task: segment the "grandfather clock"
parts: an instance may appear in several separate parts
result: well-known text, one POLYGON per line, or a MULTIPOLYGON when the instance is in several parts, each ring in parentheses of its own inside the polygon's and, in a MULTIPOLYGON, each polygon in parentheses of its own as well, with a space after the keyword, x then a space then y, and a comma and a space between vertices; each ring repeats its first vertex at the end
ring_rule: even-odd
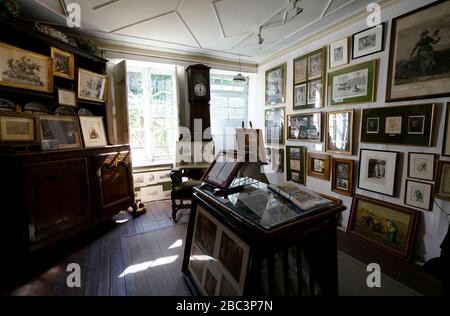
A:
POLYGON ((202 127, 201 134, 204 141, 211 140, 211 134, 205 135, 203 132, 211 126, 210 115, 210 98, 211 100, 210 91, 210 67, 200 64, 190 66, 186 69, 188 86, 188 94, 190 106, 190 126, 193 139, 200 140, 199 138, 193 138, 195 137, 194 133, 199 131, 194 130, 194 120, 202 120, 202 127))

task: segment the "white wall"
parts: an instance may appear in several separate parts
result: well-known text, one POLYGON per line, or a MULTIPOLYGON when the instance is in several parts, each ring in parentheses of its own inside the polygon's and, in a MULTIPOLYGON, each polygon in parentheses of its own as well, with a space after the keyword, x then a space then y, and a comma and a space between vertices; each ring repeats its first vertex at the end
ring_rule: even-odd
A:
MULTIPOLYGON (((407 152, 423 152, 440 154, 443 142, 443 128, 446 104, 450 102, 450 98, 390 103, 385 103, 386 87, 390 40, 391 20, 396 17, 434 1, 426 0, 408 0, 382 11, 382 21, 388 21, 385 51, 379 53, 350 62, 351 65, 375 59, 380 59, 378 82, 377 99, 375 103, 327 107, 319 110, 323 112, 335 110, 356 109, 354 137, 357 140, 354 145, 354 156, 339 156, 356 160, 354 182, 356 186, 359 166, 357 162, 360 148, 366 148, 397 151, 402 152, 400 168, 404 170, 399 174, 402 178, 400 182, 401 186, 397 197, 393 198, 357 189, 356 193, 403 206, 407 163, 407 152), (436 116, 434 141, 435 147, 427 148, 396 145, 359 144, 361 110, 367 108, 396 106, 426 103, 438 103, 436 116)), ((255 128, 264 128, 264 103, 265 71, 282 63, 287 63, 287 95, 286 110, 287 114, 293 113, 293 59, 315 50, 367 28, 365 18, 341 29, 337 29, 313 43, 300 48, 296 51, 277 58, 265 64, 260 65, 257 76, 257 101, 249 110, 251 120, 255 128)), ((432 211, 418 211, 422 214, 415 244, 415 261, 422 262, 440 255, 440 245, 448 229, 448 222, 445 215, 435 205, 432 211)), ((331 192, 331 182, 327 182, 314 178, 307 177, 307 187, 315 191, 337 197, 343 200, 348 209, 341 216, 340 226, 345 229, 347 224, 351 206, 352 198, 347 197, 331 192)), ((313 151, 313 147, 317 143, 293 142, 288 141, 287 145, 307 146, 309 151, 313 151)), ((285 175, 270 177, 273 182, 285 181, 285 175)), ((450 209, 450 203, 436 200, 444 209, 450 209)), ((311 109, 297 112, 311 112, 311 109)), ((448 160, 444 156, 441 160, 448 160)))

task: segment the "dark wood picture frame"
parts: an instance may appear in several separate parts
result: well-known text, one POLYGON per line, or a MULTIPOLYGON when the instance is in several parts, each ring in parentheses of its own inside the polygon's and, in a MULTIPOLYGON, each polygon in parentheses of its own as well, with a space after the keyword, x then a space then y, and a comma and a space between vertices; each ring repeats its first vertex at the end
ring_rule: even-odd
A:
POLYGON ((292 181, 306 186, 307 172, 307 148, 302 146, 286 146, 286 176, 288 181, 292 181), (299 170, 293 169, 291 165, 291 160, 296 162, 298 161, 299 166, 299 170), (294 150, 298 151, 298 157, 291 154, 293 149, 294 150), (292 175, 297 173, 298 179, 292 175))
POLYGON ((215 160, 210 166, 202 177, 202 181, 213 186, 218 188, 224 190, 228 189, 231 184, 232 183, 243 164, 242 157, 239 156, 237 152, 231 152, 223 151, 217 155, 215 160), (215 167, 217 163, 233 163, 234 165, 233 169, 229 172, 225 180, 220 182, 215 180, 208 177, 210 173, 215 167), (218 158, 222 156, 233 156, 234 161, 232 162, 218 161, 218 158))
MULTIPOLYGON (((444 173, 444 168, 450 168, 450 161, 439 161, 438 168, 438 176, 435 188, 435 198, 441 199, 445 200, 450 201, 450 192, 442 192, 443 181, 445 178, 446 173, 444 173)), ((449 180, 446 181, 450 181, 450 178, 449 180)))
POLYGON ((352 60, 354 60, 368 56, 378 53, 383 52, 385 48, 385 38, 386 26, 386 22, 384 22, 376 26, 368 28, 359 32, 353 34, 352 37, 352 60), (364 32, 366 32, 370 30, 375 29, 381 26, 382 30, 381 31, 381 41, 382 41, 381 45, 381 49, 373 52, 362 55, 355 57, 355 45, 357 45, 356 41, 355 40, 355 36, 356 36, 364 32))
POLYGON ((308 176, 311 177, 317 178, 322 180, 329 181, 330 179, 330 171, 331 157, 330 155, 315 153, 308 153, 307 156, 307 164, 308 176), (314 170, 314 164, 315 160, 318 160, 323 161, 323 173, 314 170))
POLYGON ((347 233, 367 242, 372 245, 390 254, 400 258, 405 261, 410 262, 419 217, 418 211, 407 208, 379 200, 360 195, 355 195, 353 199, 349 220, 347 228, 347 233), (361 201, 368 203, 395 211, 407 214, 410 218, 406 233, 406 239, 405 246, 403 251, 396 250, 388 247, 379 240, 375 240, 355 231, 355 222, 357 218, 358 204, 361 201))
POLYGON ((444 125, 444 137, 442 151, 442 156, 450 157, 450 110, 450 103, 447 103, 446 115, 444 125))
POLYGON ((434 181, 435 179, 436 173, 436 169, 437 163, 436 165, 437 159, 437 155, 433 153, 422 153, 414 152, 410 152, 408 153, 407 172, 407 177, 412 179, 430 181, 434 181), (433 160, 432 173, 432 177, 430 178, 422 178, 416 177, 413 175, 411 175, 411 156, 415 154, 430 156, 430 159, 432 156, 433 160))
POLYGON ((332 191, 339 194, 348 196, 352 196, 354 191, 353 184, 354 164, 354 160, 350 159, 334 158, 332 160, 332 191), (344 190, 338 187, 337 182, 338 178, 337 169, 337 163, 348 164, 348 178, 343 180, 347 180, 348 184, 348 189, 344 190))
MULTIPOLYGON (((432 93, 420 95, 416 95, 397 97, 392 97, 393 78, 394 64, 397 60, 394 60, 397 46, 396 39, 398 27, 398 22, 402 19, 414 15, 431 8, 436 6, 444 4, 448 0, 440 0, 424 6, 400 16, 393 19, 392 22, 391 32, 390 47, 388 66, 386 96, 386 102, 393 102, 415 100, 427 99, 445 97, 450 96, 450 90, 440 93, 432 93)), ((410 90, 414 91, 416 89, 412 88, 410 90)), ((417 23, 421 23, 418 20, 417 23)))
POLYGON ((432 183, 419 181, 407 179, 405 181, 405 187, 404 204, 410 207, 416 208, 427 211, 430 211, 432 207, 433 201, 433 197, 432 197, 434 190, 433 184, 432 183), (418 183, 429 186, 430 188, 430 196, 428 197, 430 201, 429 202, 426 208, 421 207, 414 205, 408 204, 408 198, 407 200, 408 190, 408 184, 410 183, 418 183))

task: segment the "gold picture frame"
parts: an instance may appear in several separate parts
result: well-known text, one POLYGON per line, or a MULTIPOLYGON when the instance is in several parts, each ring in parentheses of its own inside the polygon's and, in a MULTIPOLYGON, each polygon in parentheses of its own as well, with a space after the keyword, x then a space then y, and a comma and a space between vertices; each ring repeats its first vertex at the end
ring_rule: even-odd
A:
POLYGON ((54 76, 68 79, 73 80, 75 79, 75 66, 74 55, 54 47, 51 47, 51 56, 53 60, 53 72, 54 76))
POLYGON ((329 181, 330 179, 330 171, 331 157, 330 155, 315 153, 307 153, 307 164, 308 176, 317 178, 322 180, 329 181))
POLYGON ((0 72, 1 76, 0 81, 0 85, 16 88, 45 92, 53 92, 53 62, 52 58, 0 42, 0 72), (23 70, 25 67, 26 71, 23 70))
POLYGON ((326 123, 325 144, 326 152, 331 153, 353 155, 353 140, 354 118, 354 109, 349 110, 335 111, 326 113, 326 123), (341 126, 344 130, 335 130, 339 128, 339 124, 335 124, 331 125, 333 122, 336 123, 338 114, 346 114, 346 117, 342 117, 340 120, 341 126), (347 118, 347 126, 341 123, 347 118), (336 117, 336 119, 332 120, 331 117, 336 117), (342 147, 338 148, 340 143, 342 147), (342 139, 337 139, 340 137, 342 139))
POLYGON ((437 183, 435 189, 435 198, 450 201, 450 161, 439 161, 438 170, 438 175, 437 183))
POLYGON ((36 140, 35 125, 35 119, 31 116, 20 116, 1 114, 0 112, 0 142, 32 142, 36 140))
POLYGON ((101 102, 105 103, 107 101, 108 93, 108 77, 104 75, 93 72, 80 68, 78 70, 78 99, 96 102, 101 102))

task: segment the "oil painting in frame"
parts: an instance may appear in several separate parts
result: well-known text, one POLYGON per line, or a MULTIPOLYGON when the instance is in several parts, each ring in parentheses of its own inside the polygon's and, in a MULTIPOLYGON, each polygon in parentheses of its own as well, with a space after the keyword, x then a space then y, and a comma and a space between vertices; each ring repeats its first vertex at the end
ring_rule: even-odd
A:
POLYGON ((73 149, 78 149, 83 147, 82 144, 80 128, 78 118, 74 116, 39 115, 41 143, 41 149, 44 150, 73 149))
POLYGON ((326 152, 334 153, 339 154, 345 154, 352 155, 353 151, 353 132, 354 110, 344 110, 346 111, 327 112, 326 127, 327 131, 325 135, 326 148, 326 152))
POLYGON ((450 1, 438 1, 393 19, 392 24, 390 52, 387 87, 386 101, 390 102, 450 96, 450 43, 447 39, 450 31, 450 21, 449 17, 450 7, 450 1))
POLYGON ((354 161, 350 159, 332 158, 332 191, 344 195, 349 196, 353 196, 353 181, 354 165, 354 161))
POLYGON ((102 147, 107 146, 107 139, 103 121, 103 117, 80 116, 79 119, 85 147, 87 148, 98 147, 102 147))
POLYGON ((435 177, 435 170, 436 170, 435 166, 436 156, 435 154, 422 153, 418 153, 408 152, 408 178, 423 180, 430 181, 434 181, 435 177))
POLYGON ((286 99, 286 63, 266 71, 265 76, 265 102, 266 106, 277 105, 285 103, 286 99))
POLYGON ((405 194, 404 201, 405 205, 417 208, 428 211, 431 209, 432 205, 433 184, 429 183, 411 180, 407 179, 405 185, 405 194))
POLYGON ((438 176, 436 188, 435 192, 435 196, 436 198, 450 201, 450 161, 441 161, 439 162, 438 171, 438 176))
POLYGON ((418 222, 418 212, 414 210, 382 201, 360 195, 356 195, 353 199, 353 201, 347 231, 348 233, 357 237, 385 251, 406 261, 410 261, 414 241, 418 222))
POLYGON ((34 141, 36 137, 35 136, 35 127, 34 118, 30 117, 25 117, 13 116, 7 115, 9 116, 0 116, 0 142, 13 142, 34 141))
POLYGON ((75 76, 75 60, 74 55, 68 52, 63 51, 54 47, 51 47, 51 56, 53 59, 53 72, 54 76, 56 76, 72 80, 74 80, 75 76))
POLYGON ((90 101, 99 102, 106 102, 108 94, 107 90, 108 80, 107 76, 96 73, 83 69, 79 68, 78 73, 78 99, 86 100, 90 101))
POLYGON ((28 89, 43 92, 53 92, 53 63, 52 58, 46 56, 22 49, 0 42, 0 85, 16 88, 28 89))

